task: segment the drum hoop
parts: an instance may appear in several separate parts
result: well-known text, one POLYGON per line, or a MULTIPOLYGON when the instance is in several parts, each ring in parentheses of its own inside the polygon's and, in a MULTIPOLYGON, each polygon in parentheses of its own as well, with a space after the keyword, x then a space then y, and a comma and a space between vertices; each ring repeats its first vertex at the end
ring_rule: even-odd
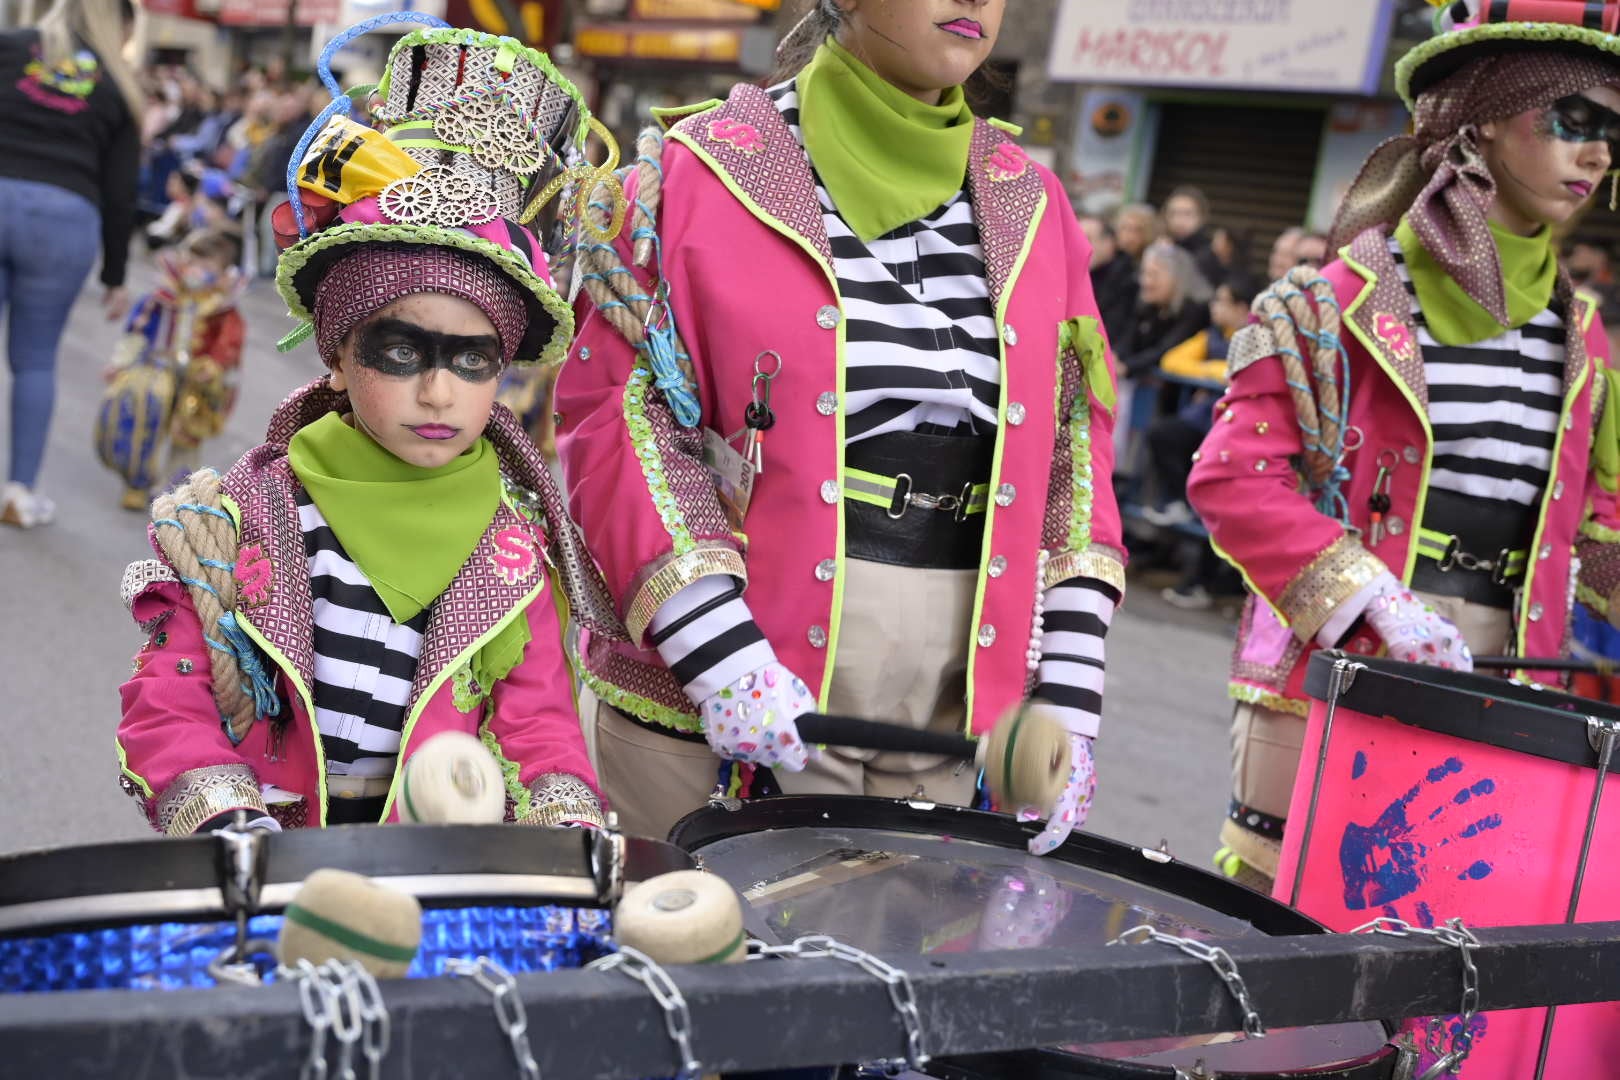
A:
POLYGON ((1492 682, 1507 689, 1506 681, 1448 672, 1447 677, 1466 681, 1463 685, 1445 686, 1416 677, 1418 672, 1439 673, 1434 670, 1392 661, 1361 657, 1334 650, 1322 650, 1311 656, 1304 683, 1305 692, 1316 701, 1326 703, 1330 695, 1330 678, 1335 662, 1349 658, 1361 668, 1341 691, 1338 706, 1431 732, 1580 767, 1596 769, 1598 755, 1589 735, 1588 717, 1620 722, 1620 708, 1549 689, 1533 691, 1543 702, 1530 703, 1490 692, 1492 682), (1557 706, 1569 705, 1571 712, 1557 706))
MULTIPOLYGON (((59 931, 78 925, 104 926, 136 922, 205 921, 229 918, 219 888, 213 887, 114 893, 22 903, 0 908, 0 934, 12 935, 27 931, 59 931)), ((411 894, 429 907, 491 905, 506 902, 572 903, 586 908, 602 905, 592 879, 552 875, 487 874, 483 875, 406 875, 370 878, 374 883, 411 894)), ((264 885, 255 914, 273 914, 284 910, 296 895, 302 883, 286 882, 264 885)))
MULTIPOLYGON (((946 1080, 1071 1080, 1094 1073, 1076 1073, 1077 1066, 1092 1069, 1103 1067, 1119 1080, 1130 1077, 1149 1078, 1168 1078, 1178 1074, 1173 1067, 1102 1058, 1055 1049, 1032 1049, 991 1054, 935 1059, 934 1065, 946 1080)), ((1397 1061, 1401 1049, 1393 1043, 1387 1043, 1377 1050, 1358 1058, 1328 1066, 1311 1067, 1308 1071, 1223 1073, 1218 1075, 1263 1080, 1271 1075, 1308 1076, 1316 1080, 1387 1080, 1392 1061, 1397 1061)))
MULTIPOLYGON (((778 796, 739 803, 734 800, 715 800, 683 817, 671 830, 670 842, 701 858, 701 849, 719 840, 777 829, 819 827, 876 829, 981 842, 1018 851, 1042 828, 1005 815, 922 801, 855 796, 778 796)), ((1046 858, 1110 873, 1171 894, 1219 914, 1249 923, 1263 935, 1280 936, 1326 933, 1326 927, 1307 916, 1226 878, 1155 851, 1078 831, 1046 858), (1086 857, 1102 861, 1106 866, 1091 865, 1086 857)))

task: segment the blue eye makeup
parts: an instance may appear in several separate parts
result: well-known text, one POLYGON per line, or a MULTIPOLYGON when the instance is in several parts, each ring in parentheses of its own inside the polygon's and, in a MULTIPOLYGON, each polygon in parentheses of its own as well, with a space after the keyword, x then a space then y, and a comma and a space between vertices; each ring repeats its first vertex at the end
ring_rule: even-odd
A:
POLYGON ((399 377, 413 377, 435 368, 443 368, 469 383, 483 383, 498 376, 502 368, 499 339, 493 335, 445 335, 399 319, 380 319, 361 328, 356 343, 355 358, 359 364, 382 374, 399 377))
POLYGON ((1579 144, 1602 141, 1609 145, 1612 162, 1620 168, 1620 115, 1582 95, 1573 95, 1556 101, 1546 112, 1545 124, 1547 132, 1562 141, 1579 144))

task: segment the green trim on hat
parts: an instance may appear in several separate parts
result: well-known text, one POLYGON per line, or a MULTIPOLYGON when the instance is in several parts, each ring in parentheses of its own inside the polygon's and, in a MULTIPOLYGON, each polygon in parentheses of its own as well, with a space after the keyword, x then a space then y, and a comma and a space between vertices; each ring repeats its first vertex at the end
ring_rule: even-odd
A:
POLYGON ((530 310, 530 327, 513 360, 516 365, 560 363, 565 357, 575 328, 572 308, 554 289, 546 284, 520 255, 493 242, 465 232, 441 227, 358 222, 331 226, 300 241, 282 254, 277 264, 276 285, 292 319, 312 324, 314 297, 321 273, 340 252, 334 250, 360 243, 399 243, 452 248, 485 257, 519 286, 530 310), (554 324, 548 340, 535 340, 537 315, 551 318, 554 324))
POLYGON ((591 113, 584 96, 568 78, 561 74, 547 54, 524 45, 515 39, 463 28, 435 28, 415 31, 399 39, 391 49, 377 93, 386 99, 390 87, 394 55, 401 50, 429 44, 469 45, 508 50, 527 60, 578 104, 580 120, 571 140, 579 143, 588 135, 591 113))
POLYGON ((1527 22, 1488 23, 1469 29, 1450 32, 1430 39, 1414 47, 1398 61, 1395 70, 1397 92, 1409 110, 1416 106, 1412 86, 1421 69, 1432 61, 1459 49, 1508 42, 1549 45, 1565 44, 1587 48, 1606 54, 1620 64, 1620 35, 1612 35, 1598 29, 1555 23, 1527 22))

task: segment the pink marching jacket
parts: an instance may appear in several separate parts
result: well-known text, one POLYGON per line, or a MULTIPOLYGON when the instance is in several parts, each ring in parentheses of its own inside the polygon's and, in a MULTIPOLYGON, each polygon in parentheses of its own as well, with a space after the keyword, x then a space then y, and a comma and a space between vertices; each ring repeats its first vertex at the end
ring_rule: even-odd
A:
MULTIPOLYGON (((706 575, 727 574, 746 581, 748 606, 779 659, 826 699, 838 640, 844 571, 844 322, 831 250, 807 157, 764 90, 740 85, 726 102, 697 107, 669 130, 662 158, 664 181, 658 228, 671 311, 700 373, 701 426, 684 429, 653 384, 649 365, 586 300, 580 305, 578 338, 557 387, 558 440, 573 512, 607 581, 629 640, 592 640, 583 651, 584 679, 603 700, 641 719, 688 732, 699 730, 695 711, 645 640, 652 614, 681 588, 706 575), (741 533, 732 531, 701 457, 704 426, 725 437, 743 428, 757 356, 770 349, 782 358, 770 395, 776 422, 764 436, 764 462, 741 533)), ((1111 486, 1114 382, 1089 278, 1089 248, 1059 182, 988 122, 978 122, 966 183, 979 227, 1002 354, 997 445, 973 621, 968 686, 969 728, 977 734, 1027 692, 1036 601, 1042 587, 1085 575, 1124 591, 1122 528, 1111 486)), ((630 267, 629 237, 620 237, 620 255, 630 267)))
MULTIPOLYGON (((272 815, 286 827, 322 825, 326 815, 326 770, 310 701, 314 661, 312 595, 295 496, 299 486, 285 455, 294 432, 347 401, 322 380, 296 391, 274 414, 266 444, 248 453, 224 478, 225 507, 239 530, 237 620, 266 661, 281 715, 256 719, 239 746, 226 737, 211 690, 209 649, 198 614, 172 566, 161 558, 135 563, 126 574, 125 591, 134 618, 149 635, 122 690, 123 714, 117 737, 122 784, 141 804, 157 831, 184 836, 220 813, 239 808, 272 815)), ((544 824, 562 810, 571 821, 600 816, 598 807, 560 805, 559 800, 597 786, 581 735, 562 638, 560 586, 547 567, 566 560, 547 523, 561 518, 561 507, 546 504, 544 466, 511 413, 497 405, 485 433, 500 456, 505 489, 494 518, 467 563, 433 604, 409 700, 400 757, 383 820, 399 821, 400 776, 412 753, 436 733, 455 730, 481 737, 506 774, 509 818, 544 824), (491 687, 480 686, 474 674, 477 650, 511 620, 527 619, 531 639, 515 667, 491 687)))
MULTIPOLYGON (((1247 348, 1236 342, 1229 364, 1230 384, 1194 464, 1187 492, 1221 554, 1240 570, 1254 593, 1243 612, 1232 668, 1230 690, 1233 698, 1304 716, 1304 663, 1333 611, 1385 569, 1409 583, 1415 566, 1433 453, 1424 368, 1410 303, 1382 229, 1362 233, 1323 272, 1344 314, 1342 337, 1349 359, 1348 423, 1361 434, 1343 459, 1350 475, 1343 488, 1352 529, 1318 511, 1291 463, 1302 451, 1301 433, 1283 365, 1274 347, 1247 348), (1372 543, 1369 505, 1381 457, 1399 462, 1389 473, 1390 506, 1379 543, 1372 543)), ((1556 295, 1565 302, 1567 335, 1560 428, 1551 471, 1537 514, 1526 575, 1514 615, 1516 656, 1567 656, 1571 603, 1578 598, 1606 617, 1620 616, 1620 528, 1615 489, 1616 431, 1598 440, 1603 412, 1620 406, 1609 389, 1608 344, 1591 303, 1574 295, 1562 274, 1556 295)), ((1370 631, 1359 631, 1345 646, 1353 651, 1374 651, 1382 645, 1370 631)), ((1519 676, 1554 685, 1563 679, 1556 672, 1522 671, 1519 676)))

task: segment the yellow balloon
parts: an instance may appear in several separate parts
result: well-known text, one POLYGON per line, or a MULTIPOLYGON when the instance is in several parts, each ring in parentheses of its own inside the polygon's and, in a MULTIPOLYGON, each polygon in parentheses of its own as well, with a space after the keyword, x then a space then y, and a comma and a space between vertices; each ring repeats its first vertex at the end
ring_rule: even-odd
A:
POLYGON ((314 139, 299 166, 298 183, 305 190, 348 204, 379 193, 392 181, 418 173, 422 166, 382 134, 344 116, 332 117, 314 139))

